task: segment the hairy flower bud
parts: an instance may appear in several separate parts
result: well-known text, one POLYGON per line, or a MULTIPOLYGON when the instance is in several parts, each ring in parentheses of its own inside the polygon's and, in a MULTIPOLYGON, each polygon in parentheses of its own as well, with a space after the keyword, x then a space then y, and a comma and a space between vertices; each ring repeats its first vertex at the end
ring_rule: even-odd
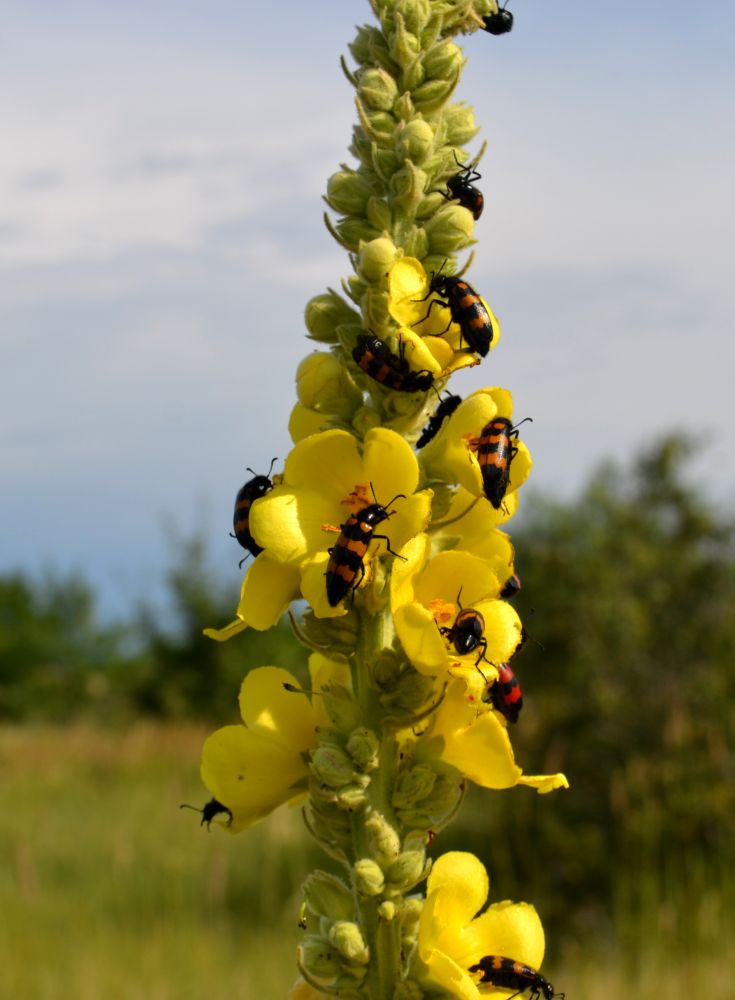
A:
POLYGON ((397 257, 397 249, 393 241, 385 237, 381 237, 365 243, 360 249, 357 267, 358 272, 365 280, 373 282, 381 280, 390 269, 397 257))
POLYGON ((425 223, 425 230, 428 237, 430 252, 434 254, 450 254, 465 247, 472 240, 474 228, 474 220, 472 214, 468 209, 456 204, 447 204, 425 223))
POLYGON ((385 882, 385 877, 381 868, 373 859, 363 858, 357 861, 353 868, 354 883, 358 893, 364 896, 376 896, 382 892, 385 882))
POLYGON ((361 74, 358 85, 358 92, 366 106, 374 110, 390 111, 398 95, 398 89, 395 81, 388 73, 380 68, 368 69, 361 74))
POLYGON ((427 797, 432 791, 437 777, 436 773, 427 766, 419 764, 402 769, 398 775, 392 801, 395 808, 404 809, 413 807, 419 802, 427 797))
POLYGON ((404 851, 399 856, 388 868, 386 872, 386 882, 395 889, 406 890, 410 889, 425 877, 426 871, 426 860, 424 851, 404 851))
POLYGON ((428 180, 424 171, 415 166, 409 158, 404 167, 395 173, 391 179, 390 186, 394 196, 394 203, 408 214, 414 214, 423 200, 425 188, 428 180))
POLYGON ((347 755, 333 744, 323 744, 311 752, 311 770, 318 781, 330 788, 337 789, 351 782, 356 776, 352 763, 347 755))
POLYGON ((387 923, 391 922, 395 919, 396 913, 396 904, 391 900, 385 900, 378 906, 378 914, 381 920, 385 921, 387 923))
POLYGON ((444 111, 442 121, 446 142, 453 146, 464 146, 476 135, 479 130, 475 123, 473 109, 460 102, 452 105, 444 111))
POLYGON ((339 789, 336 794, 336 802, 340 809, 350 813, 359 812, 366 806, 368 800, 366 790, 369 780, 366 776, 362 776, 362 779, 356 782, 348 784, 339 789))
POLYGON ((429 0, 398 0, 396 7, 396 13, 400 13, 403 18, 407 30, 417 36, 421 34, 427 25, 431 17, 431 8, 429 0))
POLYGON ((383 649, 375 658, 372 668, 373 679, 378 686, 384 689, 390 689, 395 683, 399 676, 402 662, 396 653, 392 650, 388 649, 383 649))
MULTIPOLYGON (((415 115, 415 110, 411 96, 409 91, 405 91, 397 100, 395 104, 392 112, 396 120, 405 123, 409 122, 415 115)), ((417 80, 415 86, 417 86, 421 80, 417 80)))
POLYGON ((338 340, 337 328, 342 324, 359 321, 360 315, 351 307, 337 293, 331 291, 315 296, 307 303, 305 311, 305 320, 306 326, 312 339, 328 343, 334 343, 338 340))
POLYGON ((366 204, 366 216, 368 220, 376 229, 386 231, 391 229, 392 225, 392 216, 390 208, 384 199, 375 197, 371 197, 366 204))
POLYGON ((396 154, 402 159, 408 159, 417 164, 423 163, 432 153, 434 141, 434 132, 431 126, 421 118, 415 118, 403 127, 398 129, 395 142, 396 154))
POLYGON ((359 726, 361 722, 360 709, 351 691, 342 684, 332 681, 322 689, 323 703, 330 720, 337 730, 345 734, 350 732, 359 726))
POLYGON ((423 59, 424 69, 429 80, 440 80, 454 83, 458 78, 464 62, 464 58, 460 47, 450 40, 446 40, 434 46, 427 52, 423 59))
POLYGON ((354 917, 354 899, 349 889, 342 880, 331 874, 319 870, 310 874, 306 879, 302 887, 305 902, 307 907, 316 915, 334 920, 348 920, 354 917))
POLYGON ((321 412, 346 417, 350 416, 362 402, 362 394, 343 365, 333 354, 325 352, 315 352, 303 359, 297 370, 296 381, 298 399, 303 406, 321 412))
POLYGON ((329 942, 320 937, 309 935, 304 940, 299 950, 301 963, 310 976, 318 982, 325 984, 333 982, 339 974, 340 968, 337 958, 329 942))
POLYGON ((358 766, 363 770, 367 771, 374 770, 378 765, 379 740, 375 733, 364 727, 359 727, 351 733, 347 743, 347 751, 358 766))
POLYGON ((329 931, 329 941, 340 954, 350 962, 359 965, 367 965, 369 961, 369 952, 359 927, 355 922, 342 920, 334 923, 329 931))
POLYGON ((340 220, 335 224, 334 228, 344 243, 351 249, 356 251, 361 242, 371 241, 381 236, 381 231, 367 223, 364 219, 356 217, 347 217, 340 220))
POLYGON ((381 866, 388 866, 397 858, 400 852, 400 837, 393 827, 389 824, 383 815, 375 811, 367 820, 365 824, 369 839, 372 854, 381 866))
POLYGON ((363 406, 354 414, 352 422, 352 426, 360 438, 364 437, 370 429, 380 426, 382 422, 379 414, 371 407, 363 406))
POLYGON ((372 193, 371 186, 361 174, 355 171, 340 170, 330 177, 327 184, 327 199, 330 205, 335 211, 345 215, 364 215, 367 202, 372 193))
POLYGON ((396 21, 396 29, 389 40, 389 51, 392 59, 405 71, 416 59, 420 52, 419 40, 414 33, 406 29, 404 18, 400 17, 396 21))

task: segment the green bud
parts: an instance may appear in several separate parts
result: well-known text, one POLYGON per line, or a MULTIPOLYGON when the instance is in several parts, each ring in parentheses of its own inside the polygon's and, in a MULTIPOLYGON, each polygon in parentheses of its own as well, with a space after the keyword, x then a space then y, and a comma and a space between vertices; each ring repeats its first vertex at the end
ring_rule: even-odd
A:
POLYGON ((391 148, 393 143, 393 136, 397 123, 397 119, 391 114, 384 112, 375 112, 370 114, 366 114, 362 123, 369 136, 380 146, 384 148, 391 148))
POLYGON ((419 674, 415 669, 409 667, 402 671, 390 692, 382 696, 381 701, 385 707, 413 714, 428 702, 433 693, 434 686, 432 679, 419 674))
MULTIPOLYGON (((357 644, 357 630, 359 626, 359 619, 353 609, 346 615, 337 618, 325 619, 318 618, 308 609, 303 615, 302 629, 308 641, 308 648, 325 651, 331 655, 336 654, 347 656, 353 653, 357 644)), ((347 731, 359 723, 359 719, 347 731)))
POLYGON ((448 145, 455 146, 464 146, 476 135, 479 129, 475 124, 473 109, 461 103, 455 103, 445 110, 442 119, 445 138, 448 145))
POLYGON ((334 920, 346 920, 353 919, 355 910, 355 904, 353 896, 348 887, 342 880, 331 874, 318 870, 309 875, 302 886, 302 890, 307 907, 316 915, 334 920))
POLYGON ((337 921, 332 926, 329 932, 329 941, 340 954, 351 963, 359 965, 367 965, 369 961, 369 951, 366 945, 359 926, 351 921, 337 921))
POLYGON ((438 80, 430 80, 422 84, 411 93, 417 112, 430 113, 439 109, 452 93, 457 83, 456 79, 452 81, 438 80))
POLYGON ((372 854, 381 866, 388 866, 400 855, 400 838, 394 828, 390 825, 382 814, 374 811, 365 823, 372 854))
POLYGON ((362 402, 362 394, 343 365, 333 354, 325 352, 315 352, 302 360, 297 369, 296 382, 298 399, 303 406, 320 412, 347 417, 351 415, 362 402))
POLYGON ((398 90, 395 80, 386 72, 382 69, 373 68, 365 70, 360 76, 358 87, 358 92, 366 106, 374 110, 390 111, 398 95, 398 90))
POLYGON ((407 90, 398 98, 394 106, 393 114, 397 121, 404 122, 410 121, 415 115, 415 111, 410 94, 407 90))
POLYGON ((412 980, 404 980, 396 986, 393 995, 392 1000, 423 1000, 425 994, 420 985, 416 982, 412 980))
POLYGON ((372 196, 368 201, 366 208, 366 215, 369 222, 379 230, 390 230, 392 226, 392 217, 390 208, 384 199, 372 196))
POLYGON ((414 214, 423 199, 425 187, 427 183, 427 178, 424 171, 415 166, 411 160, 407 159, 404 167, 395 173, 391 179, 390 186, 394 194, 394 201, 406 214, 414 214))
MULTIPOLYGON (((368 801, 365 784, 359 782, 344 785, 336 794, 336 802, 339 808, 349 813, 360 812, 366 805, 368 801)), ((362 776, 362 782, 369 782, 366 776, 362 776)))
POLYGON ((423 906, 423 902, 420 898, 414 897, 408 897, 397 901, 398 913, 398 917, 401 923, 402 932, 402 936, 408 936, 417 933, 421 913, 423 906))
POLYGON ((398 129, 395 142, 396 153, 400 159, 408 159, 417 164, 423 163, 433 152, 434 132, 431 126, 421 118, 415 118, 403 127, 398 129))
POLYGON ((377 282, 382 280, 395 262, 398 252, 394 242, 385 236, 365 243, 360 249, 357 266, 357 271, 366 281, 377 282))
POLYGON ((311 751, 311 770, 318 781, 329 788, 338 789, 352 781, 356 777, 352 763, 346 754, 333 744, 324 744, 311 751))
POLYGON ((404 254, 418 259, 423 261, 428 252, 428 238, 426 233, 423 228, 413 226, 406 235, 404 242, 404 254))
POLYGON ((426 871, 426 860, 424 851, 404 851, 389 867, 386 873, 386 880, 392 887, 403 890, 409 890, 425 877, 426 871))
MULTIPOLYGON (((402 82, 406 93, 411 99, 411 106, 414 107, 413 100, 411 95, 419 86, 425 82, 426 74, 421 60, 418 59, 405 69, 402 82)), ((403 117, 397 110, 400 100, 400 98, 393 110, 397 117, 403 117)))
POLYGON ((359 244, 363 241, 371 241, 381 236, 381 232, 367 223, 363 219, 355 217, 347 217, 337 222, 334 227, 345 244, 354 251, 357 251, 359 244))
POLYGON ((404 20, 406 29, 415 35, 419 35, 424 29, 430 20, 431 14, 431 8, 429 0, 398 0, 396 7, 396 13, 400 13, 404 20))
POLYGON ((380 919, 388 923, 394 920, 396 913, 396 904, 390 900, 385 900, 378 906, 378 914, 380 919))
POLYGON ((361 724, 361 717, 360 708, 351 691, 345 686, 334 681, 322 687, 322 694, 324 707, 332 723, 340 732, 349 733, 361 724))
POLYGON ((375 427, 382 426, 382 421, 380 415, 375 409, 367 406, 363 406, 355 414, 352 421, 352 427, 360 438, 364 438, 368 431, 375 427))
POLYGON ((392 59, 404 71, 416 59, 420 52, 420 47, 418 39, 415 34, 406 29, 404 18, 399 15, 396 19, 396 28, 389 41, 389 51, 392 59))
POLYGON ((461 48, 450 40, 446 40, 431 48, 423 57, 423 64, 428 79, 446 81, 454 83, 458 78, 464 62, 464 58, 461 48))
POLYGON ((367 202, 372 193, 371 186, 362 175, 355 171, 341 170, 331 176, 327 184, 327 199, 330 206, 333 210, 345 215, 364 215, 367 202))
POLYGON ((377 172, 384 177, 389 177, 399 168, 399 163, 395 153, 389 149, 376 149, 373 157, 373 152, 371 148, 370 158, 374 161, 374 165, 377 172))
POLYGON ((438 775, 431 793, 423 799, 412 809, 400 810, 400 818, 407 828, 418 830, 428 830, 441 825, 456 809, 462 794, 461 780, 456 776, 438 775))
POLYGON ((392 801, 395 808, 400 809, 411 808, 424 799, 432 792, 437 776, 435 772, 425 765, 418 765, 406 767, 399 772, 393 794, 392 801))
MULTIPOLYGON (((368 328, 376 331, 389 326, 392 322, 389 310, 389 297, 387 291, 382 291, 374 286, 367 290, 361 302, 365 323, 368 328)), ((387 274, 387 269, 383 276, 387 274)))
POLYGON ((377 896, 382 892, 385 882, 385 878, 381 868, 376 862, 368 858, 362 858, 357 861, 353 868, 354 883, 358 892, 364 896, 377 896))
POLYGON ((300 949, 301 962, 304 968, 312 978, 321 983, 326 984, 333 982, 341 970, 333 949, 327 940, 308 934, 304 939, 300 949))
POLYGON ((380 31, 376 28, 370 25, 364 25, 357 28, 357 33, 355 39, 348 46, 349 50, 355 61, 361 64, 365 64, 373 59, 372 51, 374 45, 385 45, 383 37, 380 31))
POLYGON ((401 660, 393 650, 383 649, 378 653, 373 662, 372 672, 375 683, 380 687, 386 689, 390 689, 395 683, 400 673, 401 665, 401 660))
POLYGON ((452 203, 444 206, 431 218, 425 223, 425 230, 428 237, 430 253, 435 254, 450 254, 465 247, 472 240, 474 228, 474 220, 471 212, 460 205, 452 203))
POLYGON ((333 343, 337 341, 336 328, 341 324, 349 322, 359 321, 360 315, 353 309, 337 293, 331 291, 318 295, 308 301, 305 311, 305 320, 306 326, 312 339, 328 343, 333 343))
POLYGON ((359 727, 351 733, 347 743, 347 750, 355 763, 363 770, 367 771, 374 770, 378 765, 379 741, 375 733, 364 727, 359 727))

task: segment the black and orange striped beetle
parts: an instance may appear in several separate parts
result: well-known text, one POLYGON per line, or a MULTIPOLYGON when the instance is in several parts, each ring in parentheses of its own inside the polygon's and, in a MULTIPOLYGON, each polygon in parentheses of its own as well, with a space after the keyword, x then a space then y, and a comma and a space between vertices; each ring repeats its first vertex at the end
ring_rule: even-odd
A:
POLYGON ((179 808, 188 808, 201 813, 202 818, 200 825, 207 825, 208 831, 211 827, 211 823, 215 817, 221 813, 227 814, 228 818, 226 825, 230 826, 233 820, 233 816, 231 811, 217 800, 213 798, 200 809, 197 807, 186 804, 182 804, 179 808))
POLYGON ((460 326, 461 336, 469 346, 470 350, 484 357, 488 354, 495 335, 493 324, 489 313, 478 294, 464 279, 456 276, 443 276, 439 273, 432 276, 427 294, 422 301, 435 293, 439 296, 431 300, 426 315, 413 326, 416 326, 428 318, 434 305, 437 304, 450 310, 451 317, 450 322, 442 333, 446 332, 453 322, 460 326))
POLYGON ((518 575, 516 574, 509 577, 499 595, 500 599, 507 600, 512 600, 522 591, 521 581, 518 575))
POLYGON ((398 391, 413 393, 429 390, 433 384, 433 374, 427 370, 413 371, 403 356, 392 354, 387 345, 373 334, 360 334, 352 353, 353 359, 365 374, 386 387, 398 391))
MULTIPOLYGON (((273 458, 268 475, 256 475, 252 469, 247 467, 247 471, 252 472, 254 477, 248 481, 241 487, 236 496, 233 518, 234 534, 230 533, 246 551, 254 556, 259 555, 263 550, 254 539, 250 531, 249 524, 250 509, 253 502, 264 496, 274 487, 270 476, 273 466, 277 459, 273 458)), ((240 567, 247 557, 246 555, 240 562, 240 567)))
POLYGON ((461 206, 469 210, 476 221, 482 214, 484 206, 484 197, 481 191, 474 186, 472 182, 481 179, 481 174, 472 168, 459 163, 460 171, 447 180, 447 192, 441 192, 447 200, 457 200, 461 206))
POLYGON ((436 410, 429 420, 427 424, 423 429, 419 438, 416 443, 416 448, 420 449, 426 446, 436 435, 439 431, 442 424, 457 408, 462 401, 462 397, 456 395, 450 394, 441 400, 436 410))
POLYGON ((565 1000, 565 993, 555 993, 554 988, 538 971, 527 965, 502 956, 491 955, 482 957, 479 963, 470 967, 469 972, 482 972, 481 984, 490 984, 497 987, 516 990, 514 997, 530 989, 529 1000, 538 1000, 543 994, 544 1000, 565 1000))
POLYGON ((470 441, 470 446, 476 450, 482 478, 484 494, 495 509, 500 509, 509 483, 511 463, 518 450, 514 442, 517 437, 520 424, 532 418, 526 418, 517 425, 513 426, 511 421, 504 417, 496 417, 484 426, 478 438, 470 441))
POLYGON ((511 31, 513 27, 513 14, 505 8, 499 8, 497 12, 483 17, 484 24, 482 29, 493 35, 498 36, 505 34, 511 31))
POLYGON ((473 608, 464 608, 461 604, 461 587, 457 599, 457 604, 460 609, 451 627, 439 626, 439 632, 452 643, 458 655, 466 655, 477 649, 481 650, 474 664, 477 666, 482 658, 486 660, 487 641, 484 637, 485 622, 481 613, 473 608))
POLYGON ((515 674, 507 663, 501 663, 497 665, 499 679, 489 685, 482 697, 482 701, 487 704, 492 704, 493 708, 499 712, 511 723, 516 723, 523 705, 522 691, 515 674))
MULTIPOLYGON (((365 574, 364 559, 371 540, 379 539, 386 540, 388 553, 399 555, 390 548, 390 541, 387 536, 375 534, 375 527, 396 512, 388 509, 395 500, 406 496, 398 493, 385 507, 378 503, 373 490, 374 503, 364 506, 356 512, 350 515, 346 522, 336 529, 325 526, 326 530, 339 530, 340 534, 335 546, 328 549, 330 557, 326 572, 327 599, 333 608, 351 592, 358 588, 365 574)), ((357 497, 357 491, 353 495, 357 497)))

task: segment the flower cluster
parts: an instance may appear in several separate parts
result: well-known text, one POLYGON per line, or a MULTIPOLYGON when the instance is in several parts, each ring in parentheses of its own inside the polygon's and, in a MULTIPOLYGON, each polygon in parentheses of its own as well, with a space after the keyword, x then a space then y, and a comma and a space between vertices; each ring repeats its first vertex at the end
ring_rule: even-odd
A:
POLYGON ((357 68, 344 70, 355 88, 358 119, 350 149, 359 166, 341 168, 327 184, 328 228, 350 254, 355 273, 343 283, 343 295, 330 288, 307 303, 305 321, 310 338, 322 346, 303 360, 296 376, 297 400, 288 426, 294 445, 278 474, 254 476, 237 495, 233 532, 251 558, 232 623, 207 633, 221 642, 246 629, 269 630, 297 600, 308 605, 300 620, 291 614, 296 636, 311 651, 308 689, 286 671, 270 665, 249 672, 239 693, 243 725, 224 726, 205 741, 200 772, 217 810, 214 821, 236 834, 284 803, 301 803, 307 827, 331 856, 343 863, 345 878, 315 871, 304 884, 304 935, 292 997, 417 998, 428 995, 479 998, 479 982, 512 987, 523 969, 539 983, 545 939, 536 912, 526 904, 497 903, 477 918, 489 890, 485 869, 474 856, 456 852, 429 861, 426 849, 461 806, 467 781, 494 791, 524 784, 544 793, 568 785, 563 774, 527 776, 516 762, 508 732, 523 703, 511 663, 526 635, 511 601, 520 587, 507 525, 532 466, 507 389, 492 386, 466 396, 441 396, 450 377, 483 362, 498 345, 501 327, 489 304, 457 269, 456 253, 469 247, 484 201, 473 182, 481 178, 464 147, 477 134, 471 109, 451 101, 464 60, 454 35, 488 27, 499 14, 495 0, 371 0, 379 24, 360 28, 350 50, 357 68))

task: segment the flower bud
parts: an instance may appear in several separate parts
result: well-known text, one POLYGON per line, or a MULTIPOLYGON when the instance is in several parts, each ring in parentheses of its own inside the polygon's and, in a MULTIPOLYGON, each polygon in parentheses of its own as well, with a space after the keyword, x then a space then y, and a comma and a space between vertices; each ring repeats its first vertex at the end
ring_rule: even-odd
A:
POLYGON ((355 904, 353 895, 343 881, 335 876, 324 871, 318 870, 309 875, 302 886, 302 890, 306 905, 314 914, 334 920, 348 920, 354 918, 355 904))
MULTIPOLYGON (((393 109, 393 114, 396 120, 405 123, 410 121, 415 116, 415 111, 409 91, 407 89, 397 100, 393 109)), ((418 86, 418 83, 423 81, 417 81, 415 85, 418 86)))
POLYGON ((396 710, 400 710, 413 714, 424 705, 433 694, 434 686, 432 678, 426 677, 409 667, 402 672, 390 692, 386 694, 380 699, 384 706, 396 710))
POLYGON ((385 900, 378 906, 378 914, 381 920, 385 921, 387 923, 392 922, 396 914, 396 906, 394 902, 390 900, 385 900))
MULTIPOLYGON (((407 94, 411 100, 411 106, 414 107, 412 94, 419 86, 425 82, 426 74, 422 61, 418 59, 404 70, 402 82, 407 94)), ((398 108, 401 98, 394 108, 394 112, 398 118, 402 117, 398 110, 398 108)))
POLYGON ((423 902, 420 898, 412 897, 408 897, 397 902, 398 913, 398 917, 401 923, 402 937, 410 936, 417 933, 421 913, 423 906, 423 902))
POLYGON ((366 216, 369 222, 378 229, 383 231, 392 229, 392 218, 391 211, 386 201, 380 198, 373 196, 368 201, 366 207, 366 216))
POLYGON ((311 770, 318 781, 332 789, 338 789, 352 781, 356 776, 351 762, 345 753, 333 744, 324 744, 311 751, 311 770))
POLYGON ((381 868, 376 862, 368 858, 362 858, 355 863, 353 870, 354 880, 357 891, 364 896, 377 896, 382 892, 385 882, 385 878, 381 868))
POLYGON ((400 673, 401 665, 401 661, 395 652, 389 649, 383 649, 377 655, 373 663, 372 670, 373 679, 378 686, 384 689, 390 689, 395 683, 400 673))
POLYGON ((418 802, 414 808, 400 810, 400 818, 407 828, 418 830, 427 830, 437 826, 441 826, 456 809, 462 793, 461 788, 461 782, 459 778, 439 775, 430 794, 418 802))
POLYGON ((442 120, 445 138, 448 145, 457 146, 464 146, 476 135, 479 130, 475 123, 473 109, 460 102, 452 105, 445 110, 442 120))
POLYGON ((348 46, 351 54, 357 63, 364 64, 372 60, 372 46, 375 44, 384 44, 383 37, 378 29, 369 25, 364 25, 357 28, 357 33, 355 38, 348 46))
POLYGON ((420 46, 417 36, 406 28, 404 18, 396 18, 396 27, 389 41, 389 50, 391 58, 404 70, 411 65, 420 53, 420 46))
POLYGON ((428 238, 425 229, 413 226, 406 235, 404 242, 404 254, 418 259, 422 262, 428 253, 428 238))
MULTIPOLYGON (((356 613, 352 609, 345 615, 335 618, 318 618, 308 609, 303 616, 302 628, 306 636, 317 650, 328 648, 330 655, 337 654, 348 656, 354 652, 357 644, 357 630, 359 626, 359 620, 356 613)), ((346 731, 348 732, 359 723, 359 717, 346 731)))
POLYGON ((465 247, 472 240, 474 228, 474 221, 471 211, 457 204, 447 204, 425 223, 425 230, 428 237, 430 252, 434 254, 450 254, 465 247))
POLYGON ((408 890, 422 880, 426 872, 426 859, 423 851, 404 851, 389 867, 386 873, 386 881, 394 888, 402 890, 408 890))
POLYGON ((414 35, 419 35, 427 25, 431 17, 431 8, 429 0, 398 0, 396 7, 396 12, 401 14, 405 23, 406 29, 414 35))
POLYGON ((366 115, 363 123, 369 136, 380 146, 384 148, 392 148, 393 142, 393 136, 397 124, 397 120, 393 115, 386 112, 374 112, 366 115))
POLYGON ((362 406, 355 414, 352 421, 352 426, 356 433, 360 438, 364 438, 368 431, 375 427, 382 426, 382 421, 380 416, 373 408, 366 406, 362 406))
POLYGON ((322 688, 322 697, 325 710, 332 724, 342 733, 349 733, 360 725, 361 721, 360 708, 351 691, 343 685, 335 681, 331 681, 322 688))
POLYGON ((430 113, 438 110, 449 97, 455 88, 457 80, 450 81, 440 80, 429 80, 417 87, 412 93, 412 98, 417 112, 430 113))
POLYGON ((331 291, 315 296, 307 303, 305 311, 305 320, 306 326, 312 339, 328 343, 334 343, 338 340, 336 330, 339 325, 360 320, 359 314, 352 308, 337 293, 331 291))
POLYGON ((329 178, 327 185, 327 199, 333 210, 345 215, 364 215, 367 202, 372 193, 371 187, 362 175, 355 171, 340 170, 329 178))
POLYGON ((348 813, 353 813, 361 811, 366 805, 368 800, 367 797, 366 787, 369 782, 368 776, 362 776, 360 781, 348 784, 339 789, 336 794, 336 802, 339 808, 348 813))
POLYGON ((400 852, 400 839, 394 828, 390 825, 382 814, 374 811, 365 823, 372 854, 380 865, 386 866, 392 863, 398 856, 400 852))
POLYGON ((335 224, 334 228, 344 242, 351 250, 356 251, 362 241, 371 241, 381 236, 381 232, 369 224, 361 218, 355 217, 346 217, 335 224))
POLYGON ((421 118, 415 118, 398 131, 395 142, 396 153, 400 159, 409 159, 418 164, 423 163, 433 152, 434 132, 431 126, 421 118))
POLYGON ((392 996, 391 1000, 423 1000, 425 995, 422 989, 418 983, 412 980, 404 980, 397 985, 392 996))
POLYGON ((427 766, 419 764, 402 769, 398 776, 393 794, 392 800, 394 807, 400 809, 411 808, 430 794, 433 789, 437 774, 427 766))
POLYGON ((298 367, 296 377, 297 396, 302 405, 322 413, 339 415, 345 417, 351 416, 354 411, 362 403, 362 394, 343 365, 333 354, 325 352, 315 352, 302 360, 298 367))
POLYGON ((388 326, 392 323, 389 311, 389 297, 387 291, 382 291, 375 287, 370 287, 362 298, 361 303, 366 326, 373 330, 379 330, 388 326))
POLYGON ((379 740, 375 733, 364 727, 359 727, 351 733, 347 743, 347 750, 355 763, 364 771, 374 770, 378 765, 379 740))
POLYGON ((357 267, 358 272, 366 281, 377 282, 383 279, 394 263, 396 259, 398 251, 393 241, 386 237, 380 237, 365 243, 360 249, 357 267))
POLYGON ((364 71, 360 76, 358 84, 358 92, 366 106, 374 110, 390 111, 398 95, 398 89, 395 81, 388 73, 381 69, 373 68, 364 71))
POLYGON ((374 166, 376 170, 386 177, 390 176, 398 169, 399 163, 395 153, 390 149, 376 149, 374 156, 371 148, 370 155, 370 163, 374 158, 375 162, 374 166))
POLYGON ((323 984, 328 984, 335 980, 340 971, 340 967, 332 949, 327 941, 321 938, 309 935, 304 940, 299 949, 301 964, 310 977, 323 984))
POLYGON ((391 179, 390 184, 391 191, 394 192, 394 201, 406 214, 413 214, 424 198, 424 192, 427 182, 427 177, 424 171, 415 166, 411 160, 407 159, 404 167, 397 171, 391 179))
POLYGON ((334 923, 329 932, 329 941, 340 954, 350 962, 359 965, 367 965, 369 961, 369 952, 359 927, 355 922, 342 920, 334 923))
POLYGON ((434 46, 423 56, 423 63, 427 79, 456 82, 461 71, 464 61, 463 53, 460 47, 450 40, 446 40, 434 46))

